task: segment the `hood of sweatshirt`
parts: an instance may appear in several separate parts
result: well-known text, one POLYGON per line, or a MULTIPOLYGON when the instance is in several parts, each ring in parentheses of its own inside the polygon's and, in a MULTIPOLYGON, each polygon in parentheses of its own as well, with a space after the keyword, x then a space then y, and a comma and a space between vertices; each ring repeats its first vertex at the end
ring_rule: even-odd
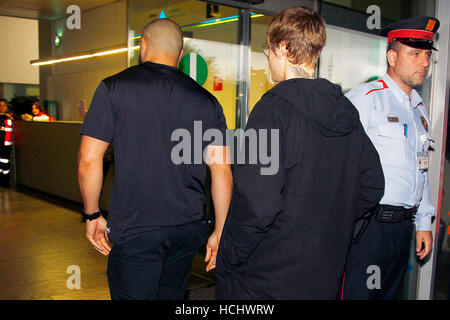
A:
POLYGON ((336 85, 325 79, 309 79, 296 78, 283 81, 268 92, 278 96, 288 101, 300 111, 316 130, 325 136, 340 136, 349 134, 359 126, 359 114, 357 110, 354 106, 343 94, 340 86, 336 85))

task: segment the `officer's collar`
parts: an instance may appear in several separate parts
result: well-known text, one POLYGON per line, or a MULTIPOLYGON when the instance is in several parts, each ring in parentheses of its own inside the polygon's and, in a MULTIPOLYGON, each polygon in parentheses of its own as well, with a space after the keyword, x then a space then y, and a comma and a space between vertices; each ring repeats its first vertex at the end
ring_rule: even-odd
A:
POLYGON ((414 88, 411 93, 411 108, 415 108, 422 104, 423 106, 423 102, 422 98, 419 94, 414 88))
POLYGON ((422 103, 422 99, 418 93, 415 89, 412 89, 411 93, 409 98, 407 93, 401 89, 399 85, 386 73, 384 77, 382 77, 382 79, 388 86, 392 91, 400 103, 407 101, 410 106, 410 110, 411 109, 415 108, 422 103))

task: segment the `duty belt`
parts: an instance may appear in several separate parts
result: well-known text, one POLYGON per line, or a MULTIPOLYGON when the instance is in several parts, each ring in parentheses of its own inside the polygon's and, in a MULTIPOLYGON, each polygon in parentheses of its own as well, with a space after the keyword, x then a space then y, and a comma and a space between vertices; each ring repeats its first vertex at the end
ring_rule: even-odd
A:
POLYGON ((402 207, 398 206, 384 205, 380 205, 375 215, 375 219, 380 222, 393 223, 400 222, 406 220, 411 222, 414 221, 415 215, 419 206, 415 206, 409 209, 402 207))

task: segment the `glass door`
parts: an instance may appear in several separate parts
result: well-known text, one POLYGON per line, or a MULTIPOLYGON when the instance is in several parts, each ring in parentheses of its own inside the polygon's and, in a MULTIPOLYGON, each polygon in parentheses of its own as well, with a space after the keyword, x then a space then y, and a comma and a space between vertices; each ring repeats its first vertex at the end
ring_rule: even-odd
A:
POLYGON ((184 53, 178 68, 195 79, 201 85, 215 96, 222 105, 227 122, 228 127, 233 130, 236 126, 236 88, 239 57, 238 31, 239 13, 238 9, 201 1, 185 0, 158 0, 154 1, 128 0, 129 61, 130 66, 136 65, 138 61, 140 33, 147 23, 159 17, 166 17, 176 22, 180 25, 184 35, 184 53))

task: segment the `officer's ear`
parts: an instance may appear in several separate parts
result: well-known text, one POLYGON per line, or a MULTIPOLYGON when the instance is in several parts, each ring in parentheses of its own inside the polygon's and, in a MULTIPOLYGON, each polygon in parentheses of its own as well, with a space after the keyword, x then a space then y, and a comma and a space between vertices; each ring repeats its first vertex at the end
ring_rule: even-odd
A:
POLYGON ((387 58, 388 66, 391 67, 395 67, 398 55, 397 51, 393 49, 391 49, 387 51, 387 58))

